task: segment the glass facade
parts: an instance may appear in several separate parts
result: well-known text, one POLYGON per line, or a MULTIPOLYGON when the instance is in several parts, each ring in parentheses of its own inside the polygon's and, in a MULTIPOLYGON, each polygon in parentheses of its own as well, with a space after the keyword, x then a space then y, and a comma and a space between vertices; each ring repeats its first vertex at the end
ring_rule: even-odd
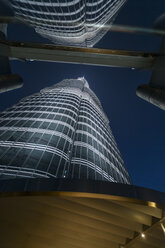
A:
POLYGON ((101 29, 103 25, 107 23, 111 25, 113 22, 115 17, 119 10, 126 1, 127 0, 43 0, 10 0, 12 4, 15 13, 17 17, 34 27, 36 31, 43 36, 51 40, 55 43, 65 45, 74 45, 91 47, 99 41, 107 31, 101 29))
POLYGON ((105 180, 113 182, 130 183, 130 179, 123 162, 109 126, 109 122, 103 110, 100 102, 89 86, 87 82, 83 77, 76 79, 66 79, 59 83, 48 88, 43 89, 38 93, 22 99, 19 103, 4 111, 0 115, 0 178, 7 178, 28 177, 32 178, 41 177, 89 179, 98 180, 105 180))

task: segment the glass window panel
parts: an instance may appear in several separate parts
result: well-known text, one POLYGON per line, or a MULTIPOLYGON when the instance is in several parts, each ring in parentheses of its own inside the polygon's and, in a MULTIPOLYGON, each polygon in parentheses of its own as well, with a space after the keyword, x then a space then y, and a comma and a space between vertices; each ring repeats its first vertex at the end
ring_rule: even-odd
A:
POLYGON ((60 159, 60 155, 59 157, 56 153, 55 155, 54 153, 53 158, 51 161, 50 166, 48 172, 51 174, 56 175, 57 170, 60 159))
POLYGON ((48 167, 51 161, 53 154, 45 151, 37 167, 38 170, 47 171, 48 169, 48 167))
POLYGON ((22 167, 25 160, 29 154, 31 150, 24 148, 20 149, 19 149, 18 153, 12 162, 12 165, 17 165, 18 167, 22 167))
MULTIPOLYGON (((9 148, 6 148, 7 153, 3 154, 5 155, 1 158, 1 163, 4 164, 8 165, 15 156, 17 153, 18 152, 20 151, 20 148, 10 147, 12 148, 7 149, 9 148)), ((17 164, 16 165, 17 167, 17 164)))
POLYGON ((100 176, 100 174, 96 172, 96 180, 102 180, 103 178, 101 174, 100 176))
POLYGON ((61 131, 63 127, 62 125, 58 125, 58 123, 51 123, 48 128, 48 129, 53 130, 61 131))
MULTIPOLYGON (((17 141, 21 142, 25 142, 23 141, 27 142, 32 135, 34 133, 30 132, 20 132, 20 136, 19 136, 17 141)), ((18 132, 17 131, 17 133, 18 133, 18 132)))
POLYGON ((50 140, 49 143, 50 146, 56 147, 60 138, 61 137, 53 135, 50 140))
POLYGON ((64 140, 61 136, 60 139, 58 143, 58 149, 61 149, 59 148, 63 149, 65 142, 65 138, 64 140))
POLYGON ((38 128, 41 124, 43 122, 37 121, 35 122, 33 122, 31 126, 33 128, 38 128))
POLYGON ((79 172, 79 165, 78 164, 74 164, 73 177, 74 178, 79 178, 80 173, 79 172))
POLYGON ((34 133, 31 138, 30 137, 29 143, 39 143, 40 139, 41 139, 41 135, 43 134, 39 133, 34 133))
POLYGON ((80 167, 80 178, 83 179, 87 179, 87 167, 82 165, 80 167))
POLYGON ((2 131, 2 132, 0 136, 0 140, 4 140, 4 141, 8 140, 8 139, 12 134, 14 132, 10 131, 2 131))
POLYGON ((40 126, 40 128, 44 129, 48 129, 46 128, 50 129, 47 127, 51 124, 48 122, 43 122, 40 126))
POLYGON ((65 165, 66 161, 65 159, 61 159, 60 164, 58 170, 57 178, 58 177, 62 177, 64 172, 65 165))
POLYGON ((41 157, 43 153, 43 151, 37 150, 36 149, 32 151, 27 161, 26 162, 26 167, 35 169, 37 165, 37 164, 41 157))
MULTIPOLYGON (((9 147, 4 147, 0 146, 0 160, 1 158, 2 155, 3 157, 3 155, 6 151, 8 148, 9 147)), ((2 164, 2 160, 1 160, 0 161, 2 164)))
POLYGON ((95 170, 89 167, 88 168, 88 179, 95 180, 95 170))

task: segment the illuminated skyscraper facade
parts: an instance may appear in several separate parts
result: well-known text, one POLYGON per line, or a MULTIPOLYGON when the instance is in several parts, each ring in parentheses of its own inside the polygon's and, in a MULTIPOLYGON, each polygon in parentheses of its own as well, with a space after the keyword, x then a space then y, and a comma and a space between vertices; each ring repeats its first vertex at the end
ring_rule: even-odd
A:
POLYGON ((38 177, 49 178, 71 178, 82 179, 105 180, 113 182, 130 183, 130 179, 123 162, 111 131, 109 127, 109 122, 103 110, 100 102, 89 86, 87 82, 83 77, 76 79, 67 79, 51 87, 43 89, 41 92, 25 98, 17 104, 1 113, 0 118, 0 178, 14 178, 27 177, 34 178, 38 177))
POLYGON ((106 31, 102 29, 102 26, 107 23, 111 25, 113 22, 115 17, 119 10, 126 1, 127 0, 43 0, 45 1, 37 0, 11 0, 12 6, 17 17, 34 27, 37 33, 51 40, 56 44, 84 46, 91 47, 95 44, 102 38, 106 31))

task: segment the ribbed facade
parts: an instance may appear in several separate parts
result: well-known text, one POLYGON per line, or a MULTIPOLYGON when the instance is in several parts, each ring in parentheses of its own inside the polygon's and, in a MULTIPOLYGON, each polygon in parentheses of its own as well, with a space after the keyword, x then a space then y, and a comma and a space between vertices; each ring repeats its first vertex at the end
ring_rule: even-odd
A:
POLYGON ((92 47, 95 44, 101 39, 106 32, 105 30, 101 29, 103 25, 107 23, 112 24, 116 15, 126 0, 11 0, 12 5, 14 10, 17 17, 26 22, 35 28, 36 32, 45 37, 51 40, 55 43, 63 45, 72 45, 92 47))
POLYGON ((111 131, 109 127, 109 122, 96 95, 91 90, 87 82, 83 77, 76 79, 67 79, 51 87, 43 89, 41 92, 22 99, 19 103, 8 109, 0 114, 0 178, 7 178, 28 177, 33 178, 40 177, 89 179, 98 180, 105 180, 113 182, 130 183, 130 179, 123 162, 111 131))

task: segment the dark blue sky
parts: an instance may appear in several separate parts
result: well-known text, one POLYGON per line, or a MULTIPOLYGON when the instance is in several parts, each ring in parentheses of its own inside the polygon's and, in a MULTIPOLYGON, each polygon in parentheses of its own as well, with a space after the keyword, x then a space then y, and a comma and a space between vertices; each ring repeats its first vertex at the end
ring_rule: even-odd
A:
MULTIPOLYGON (((107 68, 91 66, 46 62, 27 62, 11 61, 12 72, 20 74, 24 80, 24 88, 1 94, 0 99, 0 109, 2 110, 19 101, 23 97, 39 91, 41 89, 56 83, 65 78, 75 78, 83 76, 88 80, 91 88, 97 95, 102 103, 104 109, 110 120, 110 124, 125 163, 134 184, 159 190, 165 192, 165 181, 164 177, 165 173, 165 112, 146 102, 138 98, 135 93, 138 85, 149 82, 151 72, 146 70, 136 70, 116 68, 107 68)), ((146 27, 152 27, 156 18, 165 11, 165 0, 129 0, 118 16, 115 23, 129 25, 134 25, 146 27)), ((161 39, 157 37, 109 32, 96 46, 104 48, 151 51, 158 51, 160 46, 161 39)), ((45 40, 36 34, 33 29, 22 25, 10 25, 8 31, 8 38, 14 40, 18 40, 44 42, 45 40)))

